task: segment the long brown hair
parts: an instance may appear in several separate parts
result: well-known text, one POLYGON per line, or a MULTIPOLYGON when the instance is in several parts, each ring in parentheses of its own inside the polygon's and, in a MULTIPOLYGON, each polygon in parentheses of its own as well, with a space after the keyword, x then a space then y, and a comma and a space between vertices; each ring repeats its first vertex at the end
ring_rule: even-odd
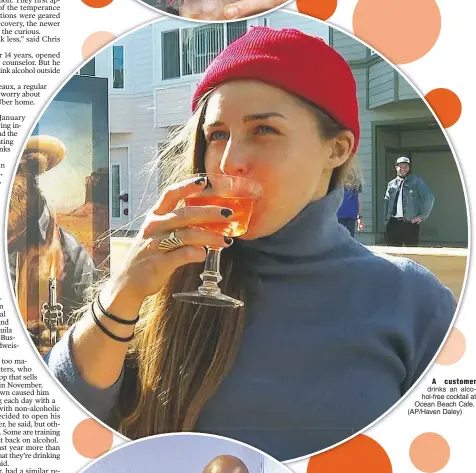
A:
MULTIPOLYGON (((121 389, 118 416, 118 430, 127 437, 134 439, 161 433, 193 430, 202 408, 217 390, 223 378, 230 370, 240 347, 245 321, 244 308, 236 309, 189 305, 173 299, 172 293, 195 290, 200 281, 199 276, 203 268, 203 263, 179 268, 171 277, 167 285, 156 294, 146 299, 141 309, 141 316, 125 362, 125 376, 121 389)), ((164 185, 180 180, 193 173, 205 172, 204 159, 206 143, 202 129, 207 102, 206 98, 186 125, 176 133, 160 151, 158 169, 162 176, 164 185)), ((241 282, 244 269, 242 262, 243 258, 238 257, 239 244, 224 252, 221 265, 223 280, 221 284, 224 293, 242 300, 247 299, 241 282)), ((324 138, 333 139, 344 129, 326 114, 315 107, 319 130, 324 138)), ((339 185, 352 163, 347 163, 334 171, 329 188, 339 185)))

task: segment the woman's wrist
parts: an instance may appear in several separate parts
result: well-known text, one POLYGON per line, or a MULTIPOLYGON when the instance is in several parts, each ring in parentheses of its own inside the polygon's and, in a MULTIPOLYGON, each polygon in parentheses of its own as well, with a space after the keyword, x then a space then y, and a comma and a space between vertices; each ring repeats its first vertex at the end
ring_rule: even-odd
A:
POLYGON ((123 320, 135 320, 145 298, 123 286, 116 281, 110 280, 104 287, 98 295, 102 307, 109 313, 123 320))

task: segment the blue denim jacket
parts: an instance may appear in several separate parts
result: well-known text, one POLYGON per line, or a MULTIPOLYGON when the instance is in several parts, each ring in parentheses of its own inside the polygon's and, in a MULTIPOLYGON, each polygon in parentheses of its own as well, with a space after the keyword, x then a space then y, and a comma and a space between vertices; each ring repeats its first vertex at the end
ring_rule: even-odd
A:
MULTIPOLYGON (((410 221, 417 216, 426 221, 433 207, 435 198, 433 194, 421 178, 413 174, 409 174, 404 181, 402 189, 403 194, 402 196, 403 216, 404 221, 410 221)), ((388 183, 384 201, 384 217, 385 225, 390 220, 400 180, 396 178, 388 183)))

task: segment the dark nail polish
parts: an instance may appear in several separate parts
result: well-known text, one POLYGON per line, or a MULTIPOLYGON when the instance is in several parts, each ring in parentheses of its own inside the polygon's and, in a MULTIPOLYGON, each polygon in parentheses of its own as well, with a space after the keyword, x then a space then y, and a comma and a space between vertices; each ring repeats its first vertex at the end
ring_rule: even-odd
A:
POLYGON ((229 237, 224 237, 224 240, 227 245, 231 245, 233 243, 233 239, 229 237))
POLYGON ((194 182, 196 185, 200 185, 204 183, 205 183, 206 179, 205 177, 200 177, 200 178, 194 181, 194 182))
POLYGON ((233 213, 232 210, 228 209, 222 209, 221 211, 221 215, 225 217, 225 218, 229 218, 233 213))

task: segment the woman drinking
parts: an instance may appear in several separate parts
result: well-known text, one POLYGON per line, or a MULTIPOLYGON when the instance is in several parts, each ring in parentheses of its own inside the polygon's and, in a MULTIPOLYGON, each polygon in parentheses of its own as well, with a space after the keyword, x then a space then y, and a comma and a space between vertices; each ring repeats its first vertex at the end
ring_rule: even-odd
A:
POLYGON ((223 51, 208 67, 193 96, 193 117, 161 152, 159 159, 168 185, 145 219, 129 258, 100 290, 82 318, 47 356, 47 364, 62 384, 89 411, 131 439, 167 432, 190 431, 213 433, 245 442, 285 461, 329 447, 362 430, 392 407, 418 380, 436 354, 450 326, 455 310, 454 297, 429 271, 406 259, 376 255, 354 240, 335 216, 342 201, 344 180, 352 168, 360 134, 355 80, 345 60, 322 40, 296 31, 255 27, 223 51), (188 197, 212 186, 215 175, 258 182, 262 190, 254 205, 247 233, 234 240, 208 229, 211 224, 221 225, 233 218, 232 209, 221 205, 183 206, 188 197), (237 308, 194 305, 172 296, 196 289, 206 256, 205 247, 223 247, 221 267, 223 293, 246 304, 237 308), (189 177, 200 172, 212 177, 189 177))

